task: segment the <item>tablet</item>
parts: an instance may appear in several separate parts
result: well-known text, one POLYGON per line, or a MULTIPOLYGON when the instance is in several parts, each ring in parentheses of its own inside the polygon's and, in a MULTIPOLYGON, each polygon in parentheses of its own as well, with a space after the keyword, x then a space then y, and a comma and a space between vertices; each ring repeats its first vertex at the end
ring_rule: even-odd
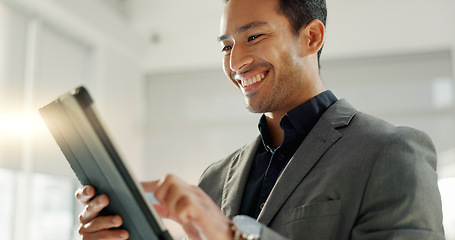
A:
POLYGON ((62 95, 49 104, 39 109, 41 115, 50 131, 76 175, 82 185, 92 185, 97 190, 96 195, 105 194, 110 198, 110 205, 101 213, 105 215, 119 214, 123 219, 123 228, 129 232, 131 240, 168 240, 172 239, 159 216, 148 199, 141 185, 136 181, 117 151, 102 125, 95 109, 94 104, 86 88, 82 86, 70 92, 62 95))

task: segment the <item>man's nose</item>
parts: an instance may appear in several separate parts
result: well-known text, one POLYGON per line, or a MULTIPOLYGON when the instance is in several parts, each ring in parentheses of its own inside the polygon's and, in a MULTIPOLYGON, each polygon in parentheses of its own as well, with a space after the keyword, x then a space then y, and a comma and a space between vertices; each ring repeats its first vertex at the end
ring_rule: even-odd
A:
POLYGON ((231 50, 230 59, 230 66, 231 70, 236 72, 240 71, 246 66, 252 63, 253 63, 254 59, 253 55, 249 52, 248 51, 245 46, 239 45, 234 45, 231 50))

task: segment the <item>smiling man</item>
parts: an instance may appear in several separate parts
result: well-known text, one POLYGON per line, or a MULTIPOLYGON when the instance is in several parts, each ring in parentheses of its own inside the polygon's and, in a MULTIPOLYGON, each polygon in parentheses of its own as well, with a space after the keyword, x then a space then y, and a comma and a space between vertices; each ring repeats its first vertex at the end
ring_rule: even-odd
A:
MULTIPOLYGON (((324 41, 326 14, 325 0, 228 0, 221 21, 219 41, 224 55, 224 71, 232 83, 239 88, 250 112, 263 113, 259 123, 260 135, 249 143, 226 158, 209 166, 202 176, 198 187, 189 185, 171 173, 160 180, 144 183, 145 190, 154 193, 159 203, 154 206, 161 216, 173 219, 180 223, 191 239, 438 239, 444 239, 441 205, 437 182, 435 149, 427 135, 415 129, 395 126, 356 110, 344 100, 338 100, 332 92, 325 89, 319 75, 319 58, 324 41)), ((80 217, 81 226, 79 231, 84 239, 126 239, 128 234, 125 230, 113 229, 123 224, 119 216, 99 216, 99 211, 108 205, 108 197, 104 195, 94 197, 95 190, 90 186, 85 186, 76 193, 77 199, 87 206, 80 217)))

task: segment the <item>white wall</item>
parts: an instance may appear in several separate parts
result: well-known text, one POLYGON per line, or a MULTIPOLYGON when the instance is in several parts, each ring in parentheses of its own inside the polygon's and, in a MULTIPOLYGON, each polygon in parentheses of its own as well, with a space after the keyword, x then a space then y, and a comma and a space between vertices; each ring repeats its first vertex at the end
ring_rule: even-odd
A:
POLYGON ((432 1, 418 0, 409 0, 395 1, 391 0, 379 1, 370 1, 348 0, 342 1, 328 0, 328 10, 329 16, 328 21, 326 50, 324 54, 331 58, 341 58, 353 56, 362 56, 417 52, 439 50, 452 48, 455 43, 455 32, 451 30, 455 28, 455 16, 452 12, 455 8, 455 0, 436 0, 432 1))

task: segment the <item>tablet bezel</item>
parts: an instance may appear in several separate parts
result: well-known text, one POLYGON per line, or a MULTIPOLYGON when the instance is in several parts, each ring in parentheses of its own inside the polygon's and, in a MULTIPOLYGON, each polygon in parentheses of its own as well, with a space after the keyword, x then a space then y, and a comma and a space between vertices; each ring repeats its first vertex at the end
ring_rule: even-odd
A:
POLYGON ((39 109, 41 115, 53 136, 82 185, 93 185, 97 190, 96 195, 105 194, 110 197, 110 205, 101 213, 106 215, 116 214, 120 215, 124 221, 123 227, 130 233, 130 239, 144 240, 148 239, 171 240, 172 238, 147 197, 141 185, 136 181, 114 146, 101 122, 89 93, 85 87, 81 86, 70 92, 62 95, 58 99, 39 109))

